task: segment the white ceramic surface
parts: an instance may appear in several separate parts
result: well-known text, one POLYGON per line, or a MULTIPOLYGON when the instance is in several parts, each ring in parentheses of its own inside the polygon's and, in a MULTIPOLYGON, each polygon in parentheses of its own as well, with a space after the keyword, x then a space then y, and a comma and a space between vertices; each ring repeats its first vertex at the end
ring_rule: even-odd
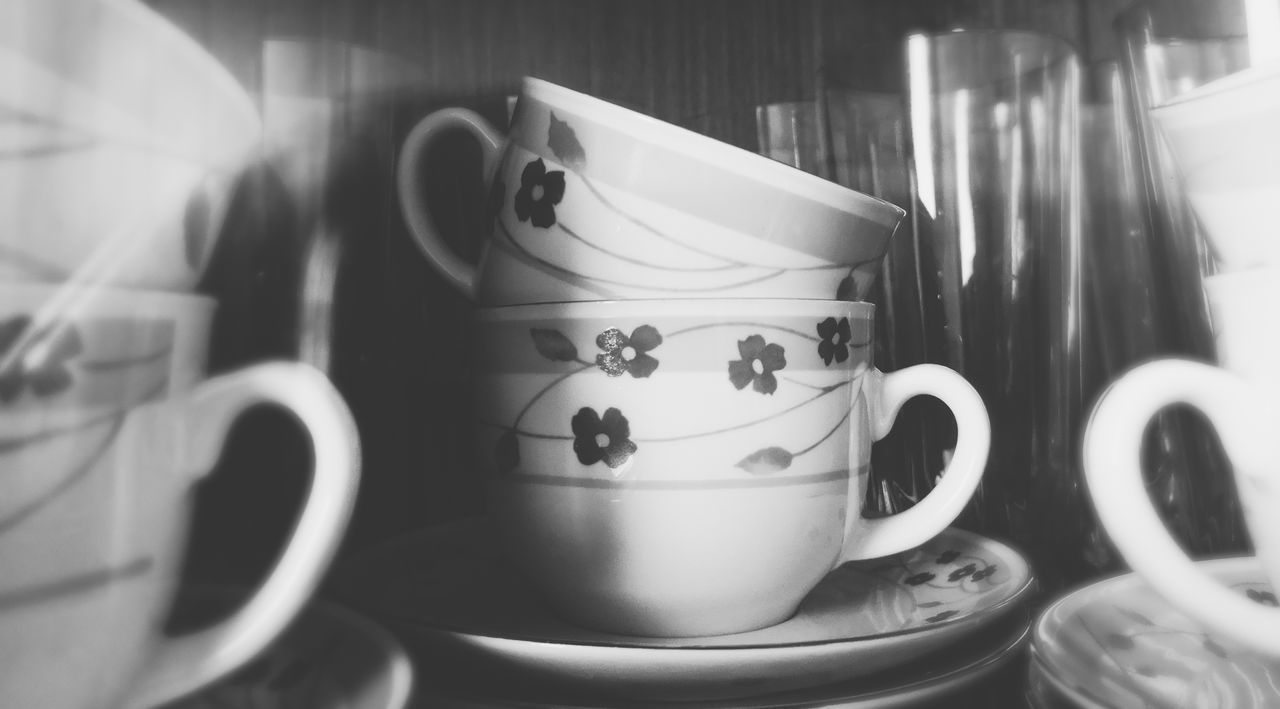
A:
POLYGON ((250 97, 209 53, 154 11, 136 0, 11 0, 0 5, 0 277, 6 280, 63 281, 170 290, 190 290, 213 250, 237 173, 245 167, 261 135, 260 121, 250 97))
POLYGON ((482 309, 476 327, 475 408, 480 421, 477 453, 492 484, 491 508, 508 552, 561 613, 593 628, 638 635, 694 636, 739 632, 771 625, 791 615, 805 594, 839 562, 894 554, 934 537, 960 514, 981 479, 989 444, 989 422, 980 398, 962 376, 933 364, 883 374, 871 368, 872 306, 862 302, 758 299, 583 302, 482 309), (944 402, 958 421, 957 445, 938 485, 912 510, 872 521, 862 516, 872 443, 887 434, 903 402, 926 393, 944 402))
POLYGON ((681 298, 760 297, 861 299, 869 292, 888 242, 905 213, 900 208, 732 146, 548 82, 530 78, 524 80, 508 140, 476 113, 451 108, 428 115, 411 132, 402 147, 397 180, 403 216, 429 263, 452 284, 483 305, 662 297, 681 298), (466 129, 478 138, 484 154, 484 173, 490 181, 494 225, 478 267, 461 258, 439 233, 427 208, 421 177, 433 168, 425 163, 429 145, 449 129, 466 129))
MULTIPOLYGON (((284 634, 252 662, 230 676, 190 696, 169 705, 165 709, 406 709, 413 690, 415 672, 404 648, 383 628, 363 617, 332 603, 313 600, 284 634)), ((226 611, 227 601, 244 599, 245 593, 200 589, 180 595, 174 614, 179 617, 196 613, 191 606, 226 611)))
POLYGON ((1280 367, 1275 366, 1280 350, 1280 316, 1276 307, 1280 300, 1280 268, 1259 267, 1236 272, 1218 274, 1204 278, 1204 286, 1212 315, 1217 360, 1222 367, 1247 380, 1260 391, 1269 391, 1280 397, 1280 367))
POLYGON ((1187 195, 1225 270, 1232 271, 1262 266, 1280 267, 1280 226, 1268 216, 1271 208, 1280 198, 1280 132, 1275 129, 1280 120, 1280 67, 1272 65, 1251 68, 1205 84, 1151 111, 1167 142, 1185 182, 1187 195))
MULTIPOLYGON (((1030 691, 1042 706, 1074 706, 1092 709, 1188 709, 1260 709, 1280 706, 1280 660, 1253 651, 1206 628, 1170 605, 1137 574, 1127 574, 1090 584, 1064 596, 1047 607, 1036 621, 1031 644, 1030 691)), ((1276 606, 1275 591, 1255 559, 1236 558, 1198 562, 1197 567, 1245 602, 1264 607, 1276 606)))
POLYGON ((0 288, 0 476, 4 486, 0 506, 0 706, 81 709, 102 706, 147 707, 197 687, 231 671, 271 641, 301 609, 331 560, 349 516, 359 473, 359 444, 349 412, 326 378, 309 366, 267 362, 202 381, 214 304, 210 299, 170 294, 7 285, 0 288), (259 404, 278 405, 296 415, 310 439, 315 457, 314 481, 287 549, 250 604, 222 624, 188 635, 166 638, 159 631, 179 575, 194 485, 214 466, 229 428, 243 410, 259 404))
POLYGON ((970 533, 950 529, 917 549, 882 559, 848 563, 831 572, 806 598, 794 616, 774 627, 733 635, 687 638, 652 638, 603 633, 567 623, 543 605, 520 578, 502 562, 483 519, 471 519, 427 529, 374 548, 351 560, 335 574, 337 597, 383 621, 423 657, 439 659, 439 672, 465 674, 470 667, 484 677, 493 673, 636 700, 687 700, 750 696, 816 686, 874 675, 964 640, 1010 615, 1032 591, 1035 585, 1026 561, 1010 547, 970 533))
MULTIPOLYGON (((1003 623, 966 641, 965 647, 946 650, 922 659, 918 664, 878 674, 874 677, 813 688, 719 701, 633 701, 566 697, 534 693, 530 696, 513 696, 509 691, 498 697, 481 690, 471 693, 426 687, 423 692, 424 701, 440 709, 634 709, 795 709, 799 707, 833 709, 892 709, 927 706, 970 706, 1001 707, 1017 701, 1016 693, 988 687, 985 691, 973 688, 1004 670, 1012 670, 1030 638, 1030 619, 1025 617, 1003 623)), ((1007 681, 1016 679, 1007 671, 1000 678, 1007 681)))

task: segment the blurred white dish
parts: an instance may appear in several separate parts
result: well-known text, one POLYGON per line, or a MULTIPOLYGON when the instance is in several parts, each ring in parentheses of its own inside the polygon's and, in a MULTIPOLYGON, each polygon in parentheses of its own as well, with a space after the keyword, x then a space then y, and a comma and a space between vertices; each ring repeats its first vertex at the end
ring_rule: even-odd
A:
MULTIPOLYGON (((1280 659, 1270 659, 1213 633, 1175 609, 1136 574, 1126 574, 1088 585, 1062 597, 1044 610, 1035 623, 1031 647, 1031 693, 1042 706, 1060 706, 1062 702, 1079 707, 1201 709, 1224 707, 1255 709, 1280 706, 1280 659)), ((1249 557, 1198 562, 1199 567, 1246 598, 1263 605, 1276 605, 1276 596, 1257 561, 1249 557)))

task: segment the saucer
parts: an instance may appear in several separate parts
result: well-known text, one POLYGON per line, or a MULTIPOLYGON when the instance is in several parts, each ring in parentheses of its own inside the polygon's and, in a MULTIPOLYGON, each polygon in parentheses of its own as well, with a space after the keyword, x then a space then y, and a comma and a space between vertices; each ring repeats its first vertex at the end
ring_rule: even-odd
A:
POLYGON ((1012 612, 1035 586, 1027 561, 1008 545, 952 528, 917 549, 880 559, 847 563, 831 572, 804 600, 794 617, 776 626, 738 634, 687 638, 654 638, 614 635, 573 626, 552 613, 499 558, 480 518, 426 529, 372 549, 338 570, 334 589, 338 597, 382 620, 420 655, 462 667, 500 668, 504 673, 560 686, 589 684, 626 698, 685 700, 749 696, 845 681, 897 666, 954 643, 1012 612))
POLYGON ((762 696, 716 701, 659 701, 597 700, 570 693, 512 687, 504 682, 474 678, 469 681, 442 680, 434 684, 432 675, 424 675, 419 696, 424 704, 439 709, 777 709, 801 707, 822 707, 826 709, 888 709, 926 706, 1019 706, 1023 665, 1018 661, 1030 639, 1031 615, 1025 609, 971 635, 960 644, 934 654, 924 661, 848 682, 762 696))
MULTIPOLYGON (((1034 696, 1045 706, 1109 707, 1114 709, 1166 707, 1230 707, 1242 709, 1280 706, 1280 658, 1269 658, 1210 632, 1171 606, 1137 574, 1127 574, 1091 584, 1064 596, 1045 609, 1035 624, 1031 649, 1030 685, 1034 696)), ((1221 582, 1261 604, 1276 605, 1277 598, 1256 558, 1242 557, 1198 562, 1200 567, 1221 582)))
MULTIPOLYGON (((163 709, 406 709, 414 683, 412 666, 404 649, 391 635, 373 622, 333 604, 314 600, 287 631, 255 660, 212 686, 168 705, 163 709)), ((179 598, 175 611, 176 624, 193 624, 201 618, 227 610, 242 594, 202 589, 179 598)))

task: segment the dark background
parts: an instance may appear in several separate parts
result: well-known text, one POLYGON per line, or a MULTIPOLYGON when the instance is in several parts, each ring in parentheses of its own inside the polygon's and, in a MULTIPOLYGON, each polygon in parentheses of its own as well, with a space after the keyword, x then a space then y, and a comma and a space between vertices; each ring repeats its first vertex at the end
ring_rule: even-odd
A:
MULTIPOLYGON (((893 42, 911 30, 1007 27, 1051 32, 1073 42, 1089 66, 1115 57, 1111 21, 1122 0, 627 0, 152 0, 152 5, 204 44, 261 103, 269 135, 260 162, 247 168, 202 289, 220 300, 211 365, 215 372, 270 357, 301 359, 327 370, 357 416, 364 452, 364 479, 344 554, 409 529, 475 513, 484 507, 480 482, 466 466, 467 331, 471 305, 432 273, 407 236, 395 195, 394 172, 398 143, 421 115, 454 104, 475 108, 501 127, 522 75, 533 75, 605 98, 748 148, 754 148, 754 105, 812 98, 833 72, 876 72, 877 66, 838 66, 837 56, 872 43, 893 42)), ((291 420, 265 409, 242 419, 217 469, 200 491, 187 576, 202 581, 254 581, 271 564, 292 523, 310 464, 291 420)), ((485 229, 478 149, 461 135, 431 156, 430 191, 442 227, 464 252, 474 254, 485 229)))

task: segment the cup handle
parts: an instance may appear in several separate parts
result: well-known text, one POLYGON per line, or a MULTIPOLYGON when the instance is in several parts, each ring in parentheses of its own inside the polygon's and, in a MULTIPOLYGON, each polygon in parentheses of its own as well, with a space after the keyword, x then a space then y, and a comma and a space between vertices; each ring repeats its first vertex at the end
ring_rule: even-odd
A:
POLYGON ((473 111, 461 108, 447 108, 428 114, 410 131, 403 144, 397 168, 397 185, 401 210, 411 235, 430 265, 451 285, 474 301, 477 290, 477 267, 459 256, 441 236, 428 208, 421 179, 428 145, 445 129, 461 128, 471 133, 480 143, 483 159, 483 173, 488 185, 500 158, 504 138, 488 121, 473 111))
POLYGON ((854 511, 862 509, 862 499, 852 499, 863 494, 862 485, 851 484, 844 542, 840 562, 882 557, 918 546, 940 533, 959 516, 977 488, 985 468, 990 446, 990 421, 980 395, 961 375, 941 365, 921 364, 887 374, 872 369, 863 385, 869 411, 872 441, 879 440, 889 433, 903 403, 918 395, 932 395, 941 400, 952 412, 957 424, 957 442, 951 458, 933 489, 908 510, 882 518, 866 519, 854 511))
POLYGON ((1223 586, 1198 567, 1167 531, 1146 489, 1140 463, 1145 429, 1153 416, 1166 406, 1187 403, 1202 412, 1212 423, 1232 461, 1243 495, 1248 495, 1250 475, 1270 473, 1276 462, 1268 448, 1274 446, 1274 435, 1256 407, 1244 405, 1260 396, 1243 380, 1219 368, 1192 361, 1169 359, 1142 364, 1122 376, 1103 393, 1093 410, 1084 438, 1084 468, 1087 487, 1104 528, 1131 567, 1176 607, 1210 627, 1268 653, 1280 655, 1280 610, 1260 605, 1223 586))
POLYGON ((348 408, 324 374, 306 364, 280 362, 257 365, 205 381, 183 398, 135 411, 122 435, 146 436, 150 439, 138 449, 146 450, 169 444, 183 446, 178 454, 161 453, 162 460, 183 460, 194 483, 215 465, 233 421, 248 408, 262 403, 280 405, 295 414, 310 435, 315 469, 307 498, 286 549, 260 590, 235 614, 212 627, 183 636, 163 639, 124 706, 140 708, 158 706, 214 681, 248 661, 275 639, 304 607, 333 558, 351 514, 359 478, 360 458, 358 433, 348 408), (167 427, 170 432, 166 437, 154 433, 167 427))

